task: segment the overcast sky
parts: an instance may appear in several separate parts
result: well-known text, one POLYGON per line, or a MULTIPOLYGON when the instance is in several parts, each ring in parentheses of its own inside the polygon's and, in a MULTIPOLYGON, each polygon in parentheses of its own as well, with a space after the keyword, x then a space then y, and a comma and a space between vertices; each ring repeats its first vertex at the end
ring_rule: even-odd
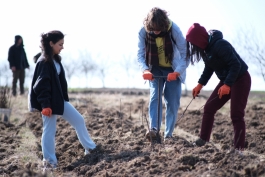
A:
MULTIPOLYGON (((170 17, 180 28, 185 36, 188 29, 194 22, 198 22, 208 30, 213 29, 218 29, 223 32, 224 38, 232 42, 239 42, 235 40, 238 30, 250 26, 259 32, 265 29, 264 19, 265 15, 264 9, 265 5, 265 1, 261 0, 183 0, 165 0, 161 1, 153 0, 137 0, 133 1, 121 0, 78 0, 74 1, 70 0, 9 0, 0 2, 0 20, 1 26, 0 39, 0 64, 6 64, 8 49, 14 42, 14 36, 18 34, 22 36, 24 40, 25 48, 32 70, 34 69, 33 56, 40 51, 39 46, 41 33, 56 29, 60 30, 66 34, 65 41, 65 48, 62 52, 62 56, 69 55, 66 60, 73 60, 77 62, 77 54, 81 51, 86 51, 93 56, 100 56, 97 60, 107 60, 115 62, 119 62, 127 56, 136 56, 137 51, 138 31, 142 25, 143 19, 151 8, 157 6, 169 11, 170 17)), ((200 63, 199 67, 190 66, 187 70, 187 83, 188 89, 192 89, 197 83, 204 65, 200 63)), ((106 87, 127 87, 124 83, 126 76, 116 75, 115 74, 106 80, 106 87)), ((251 67, 249 70, 252 75, 252 90, 264 90, 265 86, 265 81, 255 73, 255 69, 251 67)), ((130 86, 135 87, 148 88, 148 84, 144 85, 140 71, 135 73, 135 76, 131 82, 130 86)), ((204 89, 213 89, 218 82, 215 75, 204 89)), ((70 85, 73 87, 78 86, 83 87, 82 82, 76 78, 72 78, 70 85)), ((95 87, 102 87, 101 83, 98 79, 93 81, 95 87)), ((118 73, 119 67, 114 70, 118 73)))

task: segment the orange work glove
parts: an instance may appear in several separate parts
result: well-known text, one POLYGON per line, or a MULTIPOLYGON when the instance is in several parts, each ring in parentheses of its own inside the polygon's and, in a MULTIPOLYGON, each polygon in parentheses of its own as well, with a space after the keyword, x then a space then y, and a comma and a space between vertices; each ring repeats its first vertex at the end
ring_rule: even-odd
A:
POLYGON ((201 89, 202 89, 203 85, 201 84, 199 84, 194 88, 192 93, 194 98, 199 94, 201 89))
POLYGON ((167 81, 170 81, 177 80, 177 78, 181 75, 177 72, 172 72, 174 73, 169 73, 167 77, 167 81))
POLYGON ((143 79, 146 80, 153 80, 153 76, 151 72, 149 70, 145 70, 143 73, 143 79))
POLYGON ((224 85, 220 87, 218 91, 219 97, 221 99, 223 95, 228 95, 230 92, 230 86, 229 86, 225 84, 224 85))
POLYGON ((52 109, 50 108, 43 108, 42 112, 41 113, 46 116, 49 117, 51 117, 52 113, 52 109))

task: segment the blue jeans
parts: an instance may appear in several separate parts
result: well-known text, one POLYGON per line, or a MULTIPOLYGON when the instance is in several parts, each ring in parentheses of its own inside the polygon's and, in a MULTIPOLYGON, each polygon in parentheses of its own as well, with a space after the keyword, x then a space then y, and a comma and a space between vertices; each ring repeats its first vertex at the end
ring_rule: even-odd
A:
MULTIPOLYGON (((174 130, 177 118, 177 114, 179 107, 180 103, 181 91, 181 82, 179 78, 176 79, 178 80, 168 82, 166 78, 160 78, 160 85, 158 85, 158 78, 156 78, 152 81, 149 81, 150 91, 149 113, 150 123, 150 128, 156 127, 154 128, 160 128, 161 127, 162 119, 162 94, 164 90, 164 102, 166 107, 165 118, 165 130, 164 137, 171 137, 174 130), (157 113, 158 107, 158 87, 160 87, 160 104, 159 127, 158 126, 158 111, 157 113)), ((154 76, 167 76, 168 74, 169 73, 174 72, 172 68, 158 67, 153 67, 151 71, 154 76)))
MULTIPOLYGON (((64 102, 64 112, 62 116, 62 118, 69 122, 74 129, 76 130, 77 136, 82 145, 87 152, 89 149, 93 149, 97 146, 96 145, 90 137, 90 136, 87 130, 84 119, 80 113, 68 102, 64 102)), ((57 115, 53 115, 49 117, 42 115, 43 123, 42 143, 43 161, 47 161, 54 166, 58 165, 57 164, 57 159, 55 153, 55 141, 56 127, 57 115)))

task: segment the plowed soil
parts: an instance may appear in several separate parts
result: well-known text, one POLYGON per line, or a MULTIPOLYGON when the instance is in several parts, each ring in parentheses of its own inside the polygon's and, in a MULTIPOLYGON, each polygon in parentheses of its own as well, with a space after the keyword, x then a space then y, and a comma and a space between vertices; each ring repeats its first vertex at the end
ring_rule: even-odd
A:
MULTIPOLYGON (((177 123, 173 138, 160 143, 151 143, 144 138, 148 128, 147 123, 149 95, 148 90, 105 89, 100 91, 93 90, 85 93, 70 93, 70 101, 84 117, 89 133, 98 146, 96 150, 84 156, 84 150, 77 138, 75 131, 65 120, 59 117, 57 121, 56 146, 56 155, 58 159, 58 168, 52 171, 43 171, 41 162, 42 158, 41 144, 42 124, 40 113, 28 113, 26 106, 23 112, 23 119, 18 122, 0 122, 0 175, 5 176, 111 176, 132 176, 136 177, 151 176, 193 176, 265 176, 265 94, 254 93, 250 95, 246 111, 245 120, 247 129, 246 136, 245 150, 242 154, 230 152, 234 133, 230 117, 229 102, 216 114, 211 141, 202 147, 193 146, 193 141, 198 138, 203 112, 201 108, 205 103, 210 93, 202 93, 201 97, 193 100, 184 115, 177 123), (34 136, 34 144, 29 153, 35 156, 37 160, 27 159, 22 155, 18 155, 17 149, 23 144, 28 144, 19 132, 23 128, 27 128, 34 136)), ((179 112, 179 118, 191 100, 191 96, 182 96, 181 105, 179 112)), ((20 98, 26 101, 26 96, 20 98)), ((13 113, 13 117, 20 116, 13 113)), ((163 125, 160 132, 163 134, 163 125)))

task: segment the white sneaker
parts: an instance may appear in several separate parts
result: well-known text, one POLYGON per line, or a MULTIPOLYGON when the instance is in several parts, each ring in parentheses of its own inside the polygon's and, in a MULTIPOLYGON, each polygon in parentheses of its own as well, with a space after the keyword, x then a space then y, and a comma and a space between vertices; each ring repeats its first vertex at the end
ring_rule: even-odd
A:
POLYGON ((89 150, 85 150, 84 155, 86 155, 90 154, 90 151, 89 150))
POLYGON ((236 154, 240 156, 244 156, 244 155, 243 151, 237 149, 231 148, 232 149, 228 150, 227 154, 236 154))
POLYGON ((57 166, 56 164, 52 164, 45 160, 43 162, 43 172, 49 171, 53 171, 56 170, 57 166))

